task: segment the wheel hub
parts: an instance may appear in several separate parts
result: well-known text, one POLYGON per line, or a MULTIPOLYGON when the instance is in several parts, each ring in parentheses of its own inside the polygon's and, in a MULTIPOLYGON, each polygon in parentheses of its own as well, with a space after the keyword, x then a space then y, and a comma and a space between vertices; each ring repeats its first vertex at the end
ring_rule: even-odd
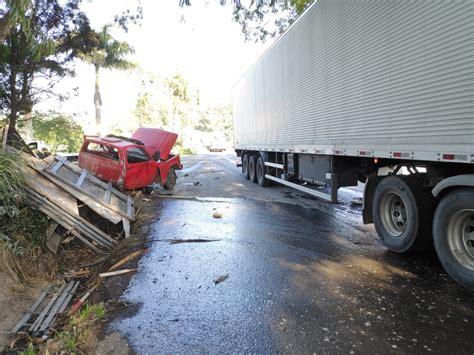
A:
POLYGON ((462 210, 455 214, 450 221, 448 225, 448 231, 447 235, 449 246, 455 257, 462 265, 474 271, 474 210, 462 210))
POLYGON ((385 228, 389 234, 393 237, 399 237, 406 231, 407 227, 407 210, 405 204, 400 196, 396 192, 392 192, 387 194, 382 198, 381 205, 381 216, 382 222, 385 228))

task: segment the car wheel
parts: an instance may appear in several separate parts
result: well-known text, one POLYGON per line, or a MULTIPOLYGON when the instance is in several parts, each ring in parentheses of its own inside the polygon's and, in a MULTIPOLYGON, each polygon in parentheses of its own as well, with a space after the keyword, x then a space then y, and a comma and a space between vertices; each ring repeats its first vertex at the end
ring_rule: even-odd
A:
POLYGON ((176 173, 174 168, 170 168, 169 173, 168 171, 166 182, 163 187, 167 190, 171 190, 175 187, 177 179, 176 173))

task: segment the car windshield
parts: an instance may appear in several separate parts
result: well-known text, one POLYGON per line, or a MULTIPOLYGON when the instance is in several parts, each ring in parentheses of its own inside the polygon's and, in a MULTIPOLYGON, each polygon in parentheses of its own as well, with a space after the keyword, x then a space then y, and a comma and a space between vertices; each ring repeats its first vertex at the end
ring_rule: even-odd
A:
POLYGON ((128 163, 132 164, 136 163, 145 162, 149 160, 147 155, 141 148, 135 147, 129 147, 127 151, 127 157, 128 163))

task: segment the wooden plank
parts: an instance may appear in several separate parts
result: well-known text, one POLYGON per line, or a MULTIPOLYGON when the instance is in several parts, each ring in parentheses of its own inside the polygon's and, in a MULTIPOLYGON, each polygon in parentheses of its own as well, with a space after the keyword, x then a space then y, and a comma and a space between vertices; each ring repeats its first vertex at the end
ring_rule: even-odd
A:
POLYGON ((51 173, 56 174, 58 170, 62 167, 67 159, 64 157, 62 158, 58 158, 56 163, 55 164, 50 170, 51 173))
MULTIPOLYGON (((110 204, 112 189, 112 184, 113 183, 109 182, 105 194, 104 198, 104 202, 108 205, 110 204)), ((128 210, 127 209, 127 214, 130 215, 128 212, 128 210)))
POLYGON ((38 317, 32 325, 30 326, 29 331, 31 333, 36 332, 39 326, 40 326, 50 310, 53 306, 60 293, 63 291, 67 284, 63 284, 60 288, 58 292, 52 297, 50 301, 42 311, 38 317))
POLYGON ((69 294, 73 289, 76 283, 75 281, 70 281, 67 285, 56 300, 53 306, 49 312, 48 311, 48 315, 41 324, 38 328, 38 331, 41 333, 47 330, 49 327, 53 322, 56 316, 56 315, 64 302, 67 298, 69 294))
POLYGON ((15 334, 28 322, 33 314, 34 314, 38 307, 43 301, 48 293, 50 289, 48 286, 48 289, 42 292, 33 304, 13 329, 11 333, 15 334))
POLYGON ((68 213, 75 216, 79 217, 79 211, 77 206, 77 202, 76 198, 34 170, 28 168, 26 172, 28 176, 26 180, 26 184, 33 190, 53 203, 59 206, 68 213))
POLYGON ((84 169, 81 174, 76 184, 76 186, 80 188, 84 181, 87 175, 87 170, 84 169))
POLYGON ((69 304, 72 298, 76 292, 78 287, 80 283, 79 281, 76 281, 76 283, 72 290, 69 293, 67 297, 61 306, 59 310, 59 314, 60 313, 64 312, 66 308, 69 304))
POLYGON ((33 205, 30 200, 25 202, 34 208, 38 209, 56 222, 60 224, 87 246, 96 252, 101 253, 101 251, 84 237, 81 233, 77 231, 74 225, 69 222, 65 220, 59 215, 37 201, 33 201, 38 205, 33 205))
POLYGON ((47 206, 63 217, 68 220, 74 225, 76 225, 87 232, 88 234, 92 234, 95 238, 101 240, 105 240, 105 244, 114 244, 117 242, 105 233, 95 226, 91 224, 81 217, 67 214, 67 211, 63 210, 58 206, 55 205, 42 196, 32 191, 27 188, 28 193, 33 196, 39 202, 47 206))
MULTIPOLYGON (((92 185, 105 191, 108 187, 108 183, 104 182, 91 174, 87 174, 84 182, 90 183, 92 185)), ((125 207, 129 196, 125 194, 114 188, 112 188, 112 194, 125 207)), ((63 168, 68 170, 74 174, 79 175, 82 173, 83 169, 69 162, 65 162, 63 168)), ((108 206, 114 209, 118 209, 124 213, 120 207, 115 204, 111 200, 108 206)), ((46 171, 50 171, 54 165, 54 161, 44 170, 46 171)), ((62 178, 69 183, 67 179, 64 179, 60 174, 59 170, 55 175, 62 178)), ((86 186, 84 184, 84 188, 80 189, 84 192, 90 192, 86 190, 86 186)), ((99 196, 93 195, 93 198, 99 199, 99 196)), ((59 159, 57 156, 53 159, 59 159)), ((133 215, 129 215, 129 216, 133 218, 133 215)))
POLYGON ((79 190, 75 187, 65 183, 59 180, 53 175, 45 173, 43 169, 45 165, 31 159, 26 158, 28 165, 36 171, 56 185, 60 187, 85 204, 95 212, 104 218, 110 221, 114 224, 119 223, 123 217, 129 218, 124 214, 120 214, 112 210, 107 206, 106 207, 103 203, 97 202, 95 198, 88 195, 79 190))

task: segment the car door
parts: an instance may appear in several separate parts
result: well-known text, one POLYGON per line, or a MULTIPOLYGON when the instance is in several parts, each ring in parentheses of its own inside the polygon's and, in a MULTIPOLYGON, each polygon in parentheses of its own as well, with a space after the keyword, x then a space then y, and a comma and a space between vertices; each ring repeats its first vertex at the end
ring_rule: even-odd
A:
POLYGON ((124 184, 124 188, 128 190, 141 188, 152 184, 155 178, 156 172, 156 163, 152 160, 143 148, 136 146, 131 146, 126 148, 126 175, 124 184))

